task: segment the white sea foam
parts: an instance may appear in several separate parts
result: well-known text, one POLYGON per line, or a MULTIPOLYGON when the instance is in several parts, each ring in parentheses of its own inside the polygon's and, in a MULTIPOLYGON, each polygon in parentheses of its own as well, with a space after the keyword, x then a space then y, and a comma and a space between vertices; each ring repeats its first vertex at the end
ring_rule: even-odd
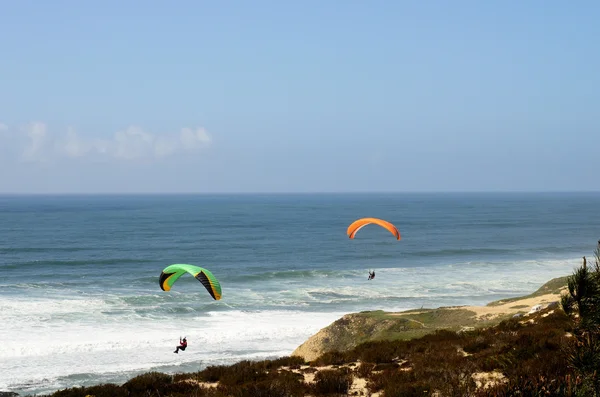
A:
POLYGON ((26 325, 23 321, 0 331, 2 346, 0 350, 0 390, 39 391, 56 385, 56 378, 73 374, 137 371, 164 365, 180 365, 199 361, 206 362, 244 355, 267 355, 284 352, 288 354, 305 339, 322 327, 338 318, 343 313, 315 313, 309 314, 290 311, 261 311, 252 313, 238 311, 210 313, 210 317, 186 318, 174 318, 170 321, 138 320, 134 322, 124 320, 115 322, 90 324, 88 320, 68 323, 64 322, 26 325), (180 336, 188 336, 189 348, 178 355, 172 354, 180 336))

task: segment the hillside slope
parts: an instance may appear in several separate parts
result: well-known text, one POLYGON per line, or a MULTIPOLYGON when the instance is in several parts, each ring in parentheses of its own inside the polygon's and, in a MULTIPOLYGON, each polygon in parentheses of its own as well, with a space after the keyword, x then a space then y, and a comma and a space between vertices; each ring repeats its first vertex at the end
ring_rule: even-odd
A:
POLYGON ((492 302, 485 306, 469 306, 443 307, 435 309, 426 309, 410 310, 402 312, 391 312, 377 311, 348 314, 318 332, 297 348, 291 355, 301 357, 308 361, 312 361, 324 353, 331 351, 347 351, 364 342, 383 340, 412 339, 428 334, 438 329, 447 329, 457 331, 495 325, 501 321, 517 314, 527 315, 530 310, 537 305, 544 307, 559 301, 561 293, 566 290, 567 277, 561 277, 550 280, 531 295, 492 302))

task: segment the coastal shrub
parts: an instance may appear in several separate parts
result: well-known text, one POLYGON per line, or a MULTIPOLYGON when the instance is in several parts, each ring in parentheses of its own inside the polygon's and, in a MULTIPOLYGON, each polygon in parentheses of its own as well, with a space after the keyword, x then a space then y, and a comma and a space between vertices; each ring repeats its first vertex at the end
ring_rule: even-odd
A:
POLYGON ((571 319, 563 310, 557 309, 550 310, 546 309, 546 310, 540 312, 536 318, 537 324, 541 327, 562 328, 570 330, 574 329, 573 328, 573 324, 571 319), (545 318, 544 314, 548 314, 545 318))
POLYGON ((520 374, 530 376, 546 372, 555 372, 565 365, 565 356, 561 350, 561 342, 564 338, 562 330, 549 330, 545 327, 542 332, 529 333, 516 335, 496 335, 503 341, 491 351, 487 351, 478 357, 480 368, 486 372, 498 370, 510 377, 520 374))
POLYGON ((377 374, 372 377, 367 384, 368 391, 372 393, 379 392, 381 397, 407 397, 418 396, 420 397, 430 395, 434 389, 426 381, 417 378, 412 371, 392 371, 388 370, 377 374))
MULTIPOLYGON (((164 394, 156 395, 156 397, 231 397, 231 393, 227 391, 225 387, 209 387, 197 386, 197 387, 188 391, 182 391, 170 390, 164 394)), ((149 397, 149 395, 144 395, 144 397, 149 397)), ((134 395, 129 397, 135 397, 134 395)))
POLYGON ((102 384, 89 387, 82 387, 70 388, 58 391, 52 394, 53 397, 85 397, 89 395, 97 397, 128 397, 128 391, 122 387, 114 384, 102 384))
POLYGON ((469 341, 463 345, 463 350, 468 353, 473 354, 480 352, 483 350, 488 349, 491 345, 491 341, 485 337, 480 335, 469 341))
POLYGON ((431 395, 432 390, 430 386, 422 382, 416 381, 418 382, 406 383, 399 383, 393 382, 386 384, 382 391, 381 397, 419 397, 431 395))
POLYGON ((204 382, 221 382, 229 385, 240 384, 250 381, 259 381, 265 379, 266 375, 267 367, 276 367, 273 365, 269 365, 267 361, 256 361, 244 360, 232 365, 226 366, 225 365, 209 366, 203 370, 197 373, 197 379, 204 382))
POLYGON ((384 363, 375 364, 375 366, 373 369, 373 371, 380 371, 389 369, 393 370, 399 368, 399 364, 395 363, 386 363, 388 362, 384 363))
POLYGON ((313 391, 316 395, 339 394, 347 394, 350 387, 353 381, 353 372, 346 368, 342 368, 340 369, 329 369, 318 372, 315 376, 313 387, 313 391))
POLYGON ((301 366, 306 364, 304 358, 297 356, 288 356, 270 360, 265 361, 265 369, 279 368, 285 366, 289 367, 292 369, 299 369, 301 366))
POLYGON ((226 387, 229 396, 238 397, 300 397, 305 396, 308 390, 308 386, 303 381, 303 376, 289 371, 282 371, 279 373, 273 372, 264 380, 256 382, 251 382, 240 385, 226 387))
POLYGON ((506 320, 502 321, 495 327, 498 332, 517 332, 523 328, 525 327, 525 325, 521 323, 522 319, 523 318, 516 318, 518 319, 514 319, 506 320))
POLYGON ((215 365, 213 366, 209 366, 204 369, 197 374, 199 380, 206 382, 215 382, 219 381, 222 376, 227 372, 230 371, 230 367, 222 365, 215 365))
POLYGON ((303 382, 304 380, 304 375, 300 373, 290 370, 282 369, 277 370, 279 371, 274 371, 270 373, 269 372, 269 377, 273 379, 278 378, 282 379, 285 378, 289 379, 290 381, 293 380, 303 382))
POLYGON ((175 373, 172 377, 172 382, 175 383, 188 380, 191 379, 195 380, 200 381, 200 380, 197 374, 183 373, 175 373))
POLYGON ((231 397, 232 395, 231 388, 235 389, 237 387, 231 387, 220 385, 219 385, 215 388, 209 388, 203 391, 206 395, 201 397, 231 397))
POLYGON ((357 377, 362 378, 367 378, 370 376, 376 365, 376 364, 369 363, 365 362, 361 362, 354 370, 357 377))
POLYGON ((566 376, 565 357, 561 350, 569 324, 562 312, 555 311, 546 317, 535 318, 536 324, 517 325, 517 321, 511 320, 504 322, 503 326, 464 332, 459 335, 448 332, 412 340, 408 342, 389 342, 367 343, 358 346, 355 350, 363 362, 359 368, 369 377, 368 387, 371 392, 387 390, 390 395, 409 395, 413 392, 423 393, 425 389, 438 391, 442 395, 468 395, 475 389, 476 385, 472 378, 474 372, 487 372, 499 370, 509 377, 523 376, 534 379, 540 376, 566 376), (368 361, 384 361, 377 368, 384 368, 385 362, 407 360, 400 370, 385 370, 380 373, 373 372, 373 368, 366 365, 368 361), (468 354, 466 358, 459 349, 461 344, 468 354))
POLYGON ((367 382, 367 388, 371 393, 382 392, 382 397, 411 396, 419 396, 428 395, 424 392, 429 392, 430 387, 423 382, 417 379, 413 371, 401 371, 390 369, 379 372, 373 372, 367 382))
MULTIPOLYGON (((461 340, 463 337, 456 332, 450 330, 444 329, 440 329, 430 334, 424 335, 421 339, 422 341, 427 343, 442 342, 442 343, 455 342, 461 340)), ((476 331, 470 331, 473 332, 478 332, 476 331)))
POLYGON ((169 384, 171 384, 173 377, 167 374, 153 371, 148 373, 142 374, 135 377, 126 382, 123 386, 130 394, 131 396, 142 395, 147 395, 151 393, 158 393, 163 394, 169 384))
POLYGON ((473 397, 492 397, 527 396, 551 396, 574 397, 590 397, 594 396, 593 392, 588 388, 580 378, 569 375, 554 378, 541 376, 533 377, 528 377, 520 376, 516 378, 511 378, 505 383, 496 384, 484 389, 477 390, 473 393, 473 397))
POLYGON ((424 367, 420 367, 416 373, 419 380, 424 381, 443 396, 466 396, 476 389, 476 384, 472 376, 476 371, 476 366, 471 360, 461 357, 454 357, 454 358, 440 363, 435 370, 429 371, 424 367))
POLYGON ((308 367, 306 368, 300 370, 300 371, 305 374, 310 374, 314 373, 318 371, 316 368, 312 367, 308 367))
POLYGON ((258 363, 247 360, 245 360, 228 367, 227 369, 221 376, 219 380, 223 385, 231 386, 232 385, 240 385, 249 382, 259 382, 265 380, 267 377, 267 373, 265 369, 264 363, 258 363))
POLYGON ((443 396, 457 396, 468 395, 469 391, 475 388, 475 384, 471 376, 477 368, 473 361, 468 357, 464 357, 458 350, 454 342, 450 343, 444 343, 440 340, 428 353, 416 355, 410 359, 413 364, 412 374, 419 381, 433 389, 438 390, 443 396))
POLYGON ((412 344, 402 341, 378 341, 376 342, 367 342, 355 347, 353 355, 355 359, 359 359, 363 362, 376 363, 390 363, 403 355, 405 351, 409 351, 409 348, 412 344))
POLYGON ((327 352, 323 354, 319 357, 311 362, 311 366, 321 366, 338 365, 342 365, 353 360, 349 357, 349 353, 347 353, 336 351, 330 351, 332 352, 327 352))
POLYGON ((197 381, 189 377, 185 380, 182 380, 177 382, 173 382, 165 386, 164 391, 164 395, 170 397, 179 397, 188 396, 203 397, 207 395, 209 391, 209 388, 205 388, 200 386, 197 381))

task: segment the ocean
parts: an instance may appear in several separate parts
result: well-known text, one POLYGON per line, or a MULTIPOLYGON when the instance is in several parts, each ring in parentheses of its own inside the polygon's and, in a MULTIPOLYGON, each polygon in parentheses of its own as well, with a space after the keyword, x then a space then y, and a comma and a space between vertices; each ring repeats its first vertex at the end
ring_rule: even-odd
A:
POLYGON ((369 310, 396 311, 424 307, 481 304, 494 300, 531 293, 552 278, 570 274, 585 255, 591 258, 600 234, 600 193, 475 193, 411 194, 156 195, 0 196, 0 366, 0 391, 13 391, 22 394, 49 393, 62 388, 111 382, 120 383, 149 370, 169 373, 198 371, 209 365, 229 364, 246 359, 262 359, 287 355, 317 331, 347 313, 369 310), (169 293, 161 290, 157 281, 163 268, 177 262, 207 267, 222 284, 222 299, 215 302, 201 284, 190 275, 181 276, 169 293), (372 225, 362 228, 353 241, 346 236, 346 227, 360 217, 379 217, 396 224, 403 238, 399 241, 385 229, 372 225), (183 335, 189 340, 186 352, 172 353, 183 335), (376 270, 375 280, 367 280, 369 270, 376 270))

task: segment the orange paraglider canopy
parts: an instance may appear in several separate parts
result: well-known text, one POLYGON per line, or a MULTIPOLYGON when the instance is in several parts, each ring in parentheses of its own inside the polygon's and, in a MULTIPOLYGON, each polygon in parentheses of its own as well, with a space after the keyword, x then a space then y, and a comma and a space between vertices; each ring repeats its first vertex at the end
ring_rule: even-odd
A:
POLYGON ((355 236, 358 231, 365 226, 371 224, 375 224, 380 226, 386 229, 395 236, 397 240, 400 240, 401 238, 400 234, 397 228, 391 223, 381 219, 375 218, 370 218, 368 217, 359 219, 350 224, 347 230, 347 234, 350 239, 354 239, 355 236))

